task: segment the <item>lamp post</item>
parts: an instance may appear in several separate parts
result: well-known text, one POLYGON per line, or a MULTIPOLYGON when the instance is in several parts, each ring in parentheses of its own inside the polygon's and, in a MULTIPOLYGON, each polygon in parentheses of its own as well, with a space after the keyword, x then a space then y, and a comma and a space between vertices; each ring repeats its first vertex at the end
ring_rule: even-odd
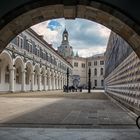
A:
POLYGON ((67 92, 69 92, 69 68, 67 68, 67 74, 66 72, 67 76, 67 92))
POLYGON ((88 81, 89 79, 88 84, 88 93, 90 93, 91 87, 91 78, 90 80, 91 76, 91 69, 89 67, 88 78, 89 78, 88 81))

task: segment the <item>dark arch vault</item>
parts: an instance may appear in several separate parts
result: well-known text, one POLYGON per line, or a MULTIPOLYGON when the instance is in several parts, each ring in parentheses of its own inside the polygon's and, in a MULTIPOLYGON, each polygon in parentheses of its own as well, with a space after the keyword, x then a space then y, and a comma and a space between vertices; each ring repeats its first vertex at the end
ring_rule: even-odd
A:
POLYGON ((31 26, 40 22, 53 18, 60 18, 62 17, 67 18, 71 18, 73 19, 77 17, 82 18, 88 19, 102 24, 109 28, 120 35, 121 36, 131 45, 133 49, 137 54, 140 58, 140 10, 139 5, 140 7, 140 1, 138 0, 11 0, 13 1, 5 0, 1 0, 0 3, 0 52, 4 49, 7 44, 18 34, 22 31, 31 26))

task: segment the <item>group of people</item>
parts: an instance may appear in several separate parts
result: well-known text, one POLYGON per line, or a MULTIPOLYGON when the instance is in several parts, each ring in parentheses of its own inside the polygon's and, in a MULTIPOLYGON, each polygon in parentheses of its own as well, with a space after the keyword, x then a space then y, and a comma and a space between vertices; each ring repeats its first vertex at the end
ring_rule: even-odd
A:
POLYGON ((70 92, 77 92, 79 90, 81 93, 83 88, 82 86, 77 87, 73 86, 74 85, 67 87, 69 86, 65 85, 63 87, 63 91, 65 92, 69 91, 70 92))

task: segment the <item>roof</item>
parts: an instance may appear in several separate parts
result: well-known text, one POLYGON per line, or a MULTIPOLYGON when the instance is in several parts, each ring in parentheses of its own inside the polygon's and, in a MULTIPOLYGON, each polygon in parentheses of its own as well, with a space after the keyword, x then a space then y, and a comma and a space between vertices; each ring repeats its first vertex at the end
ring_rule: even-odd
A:
POLYGON ((37 38, 43 42, 45 44, 54 52, 58 55, 67 63, 72 67, 72 66, 63 56, 58 53, 59 52, 55 50, 52 46, 53 45, 48 43, 42 38, 44 37, 42 37, 33 30, 34 29, 28 28, 30 29, 26 29, 35 35, 36 37, 37 35, 37 38))
POLYGON ((66 27, 63 33, 63 34, 66 33, 68 34, 68 31, 66 29, 66 27))

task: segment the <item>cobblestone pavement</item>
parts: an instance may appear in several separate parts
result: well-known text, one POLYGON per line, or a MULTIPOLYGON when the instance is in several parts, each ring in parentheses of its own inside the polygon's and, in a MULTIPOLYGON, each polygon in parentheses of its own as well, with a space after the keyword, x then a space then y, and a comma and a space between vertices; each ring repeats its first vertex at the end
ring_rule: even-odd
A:
POLYGON ((62 93, 61 91, 57 92, 39 93, 40 92, 32 93, 28 93, 6 94, 0 95, 0 126, 15 127, 52 127, 59 128, 57 127, 66 128, 135 128, 135 122, 130 115, 130 112, 121 108, 108 99, 106 95, 102 92, 98 93, 90 93, 92 94, 84 93, 62 93))

